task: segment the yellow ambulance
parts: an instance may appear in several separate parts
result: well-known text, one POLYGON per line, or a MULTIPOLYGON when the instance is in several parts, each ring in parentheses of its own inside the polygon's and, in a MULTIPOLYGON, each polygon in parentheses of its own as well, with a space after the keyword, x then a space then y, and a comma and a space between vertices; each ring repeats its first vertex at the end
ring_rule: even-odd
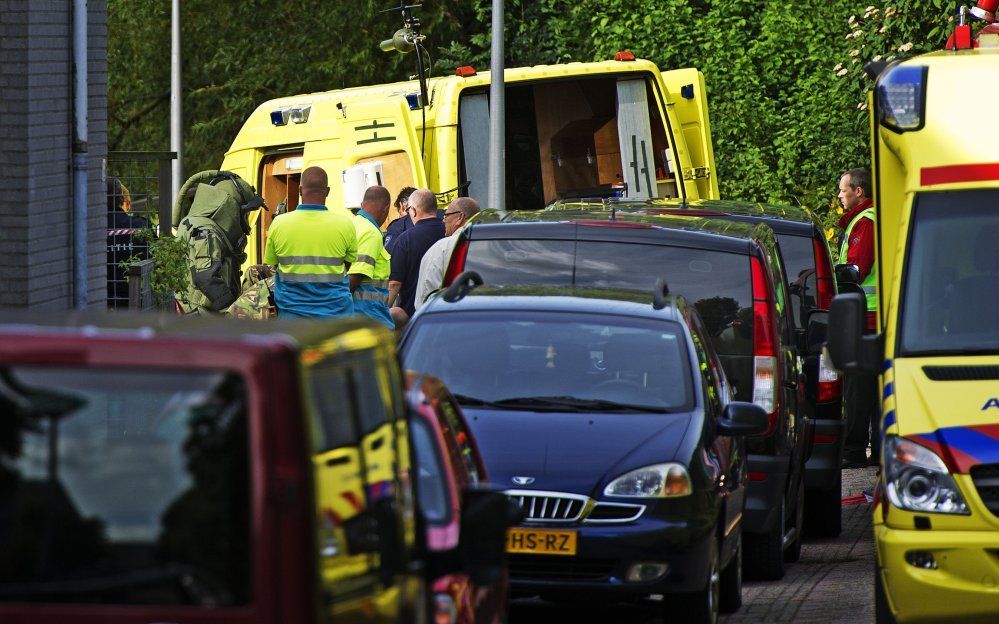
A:
MULTIPOLYGON (((652 63, 622 51, 609 61, 505 69, 507 209, 538 209, 557 199, 600 196, 718 198, 718 191, 703 74, 692 68, 662 72, 652 63)), ((235 139, 221 166, 253 183, 271 209, 282 204, 287 211, 297 206, 300 174, 306 166, 324 167, 331 179, 330 207, 358 207, 365 188, 372 184, 386 185, 393 197, 405 186, 431 188, 443 205, 459 196, 472 196, 486 207, 489 142, 489 74, 465 65, 451 76, 428 79, 429 106, 421 107, 418 81, 353 88, 287 97, 265 103, 252 113, 235 139)), ((260 262, 272 212, 258 212, 247 250, 249 264, 260 262)))
POLYGON ((990 112, 999 95, 999 35, 981 36, 975 43, 964 25, 957 32, 958 47, 892 63, 879 74, 872 98, 872 141, 878 237, 879 330, 863 336, 864 300, 860 294, 839 295, 830 307, 829 352, 840 369, 881 375, 883 448, 873 516, 876 545, 876 622, 999 622, 999 133, 990 112))

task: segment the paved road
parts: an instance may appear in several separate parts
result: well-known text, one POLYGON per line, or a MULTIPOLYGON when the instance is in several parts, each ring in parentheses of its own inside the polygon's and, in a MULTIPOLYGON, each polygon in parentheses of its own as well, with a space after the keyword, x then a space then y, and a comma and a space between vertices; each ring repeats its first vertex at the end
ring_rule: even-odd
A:
MULTIPOLYGON (((723 624, 755 624, 765 622, 793 622, 801 624, 854 624, 873 621, 874 615, 872 582, 874 554, 870 518, 870 504, 860 504, 843 507, 843 532, 839 538, 805 541, 800 562, 789 565, 785 578, 777 582, 746 582, 743 591, 743 606, 738 612, 721 618, 723 624)), ((586 604, 581 597, 581 603, 572 605, 554 605, 535 600, 515 601, 512 607, 509 620, 512 624, 550 624, 557 622, 616 624, 661 624, 670 620, 647 609, 633 606, 618 606, 586 604)), ((844 471, 843 496, 857 495, 872 483, 874 468, 844 471)))

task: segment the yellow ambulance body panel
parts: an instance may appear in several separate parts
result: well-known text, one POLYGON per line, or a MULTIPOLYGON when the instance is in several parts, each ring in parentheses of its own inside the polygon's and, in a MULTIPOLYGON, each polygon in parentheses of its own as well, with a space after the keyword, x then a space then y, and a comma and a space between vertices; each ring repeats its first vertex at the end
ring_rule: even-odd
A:
MULTIPOLYGON (((507 92, 507 209, 536 209, 562 197, 625 195, 636 197, 718 198, 718 188, 703 75, 693 68, 662 73, 648 60, 625 60, 505 69, 507 92)), ((490 72, 428 79, 429 107, 419 108, 417 81, 360 87, 281 98, 264 103, 250 115, 225 156, 221 168, 235 172, 258 188, 271 211, 252 215, 254 228, 247 247, 248 265, 261 261, 267 228, 279 204, 289 211, 298 204, 298 180, 304 167, 323 166, 330 178, 331 193, 326 205, 334 208, 357 207, 362 188, 378 182, 388 188, 393 197, 405 186, 431 188, 442 205, 461 195, 476 197, 484 207, 488 153, 488 94, 490 72)))
POLYGON ((879 323, 885 358, 881 381, 883 446, 882 473, 875 493, 874 530, 876 541, 878 622, 999 622, 999 294, 999 138, 990 119, 974 117, 978 110, 988 111, 999 98, 999 49, 979 49, 924 54, 890 67, 879 77, 872 106, 872 139, 878 235, 879 323))

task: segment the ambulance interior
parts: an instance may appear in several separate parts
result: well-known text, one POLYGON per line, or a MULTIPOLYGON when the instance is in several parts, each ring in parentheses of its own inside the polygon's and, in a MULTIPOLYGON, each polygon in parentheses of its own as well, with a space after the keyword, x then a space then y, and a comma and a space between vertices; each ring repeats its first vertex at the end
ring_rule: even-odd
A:
MULTIPOLYGON (((648 80, 631 76, 610 76, 506 85, 506 193, 508 209, 538 209, 558 199, 621 196, 640 198, 677 197, 677 182, 664 123, 657 104, 658 98, 648 80)), ((489 116, 488 87, 462 92, 459 110, 460 183, 468 185, 468 195, 484 203, 487 193, 489 148, 489 116)))
POLYGON ((258 222, 258 256, 262 261, 266 240, 266 234, 275 215, 292 211, 299 205, 299 195, 303 156, 302 150, 293 152, 280 152, 266 156, 261 163, 258 187, 269 211, 259 211, 258 222))

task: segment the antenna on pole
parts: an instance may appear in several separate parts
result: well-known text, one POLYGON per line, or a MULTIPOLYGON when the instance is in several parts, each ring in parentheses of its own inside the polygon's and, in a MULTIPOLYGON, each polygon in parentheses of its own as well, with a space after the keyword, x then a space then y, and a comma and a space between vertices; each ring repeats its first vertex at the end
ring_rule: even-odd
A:
POLYGON ((498 209, 502 215, 506 213, 505 182, 505 87, 504 64, 504 0, 492 0, 490 84, 490 153, 489 158, 488 207, 498 209))
POLYGON ((413 9, 421 8, 422 4, 406 4, 405 0, 400 0, 399 6, 383 10, 378 13, 400 12, 403 18, 404 26, 393 34, 392 38, 384 40, 380 43, 380 49, 385 52, 397 51, 401 54, 406 54, 416 49, 417 59, 418 76, 420 87, 420 107, 424 108, 429 105, 428 91, 421 47, 422 42, 427 38, 420 32, 421 24, 419 19, 413 15, 413 9))

